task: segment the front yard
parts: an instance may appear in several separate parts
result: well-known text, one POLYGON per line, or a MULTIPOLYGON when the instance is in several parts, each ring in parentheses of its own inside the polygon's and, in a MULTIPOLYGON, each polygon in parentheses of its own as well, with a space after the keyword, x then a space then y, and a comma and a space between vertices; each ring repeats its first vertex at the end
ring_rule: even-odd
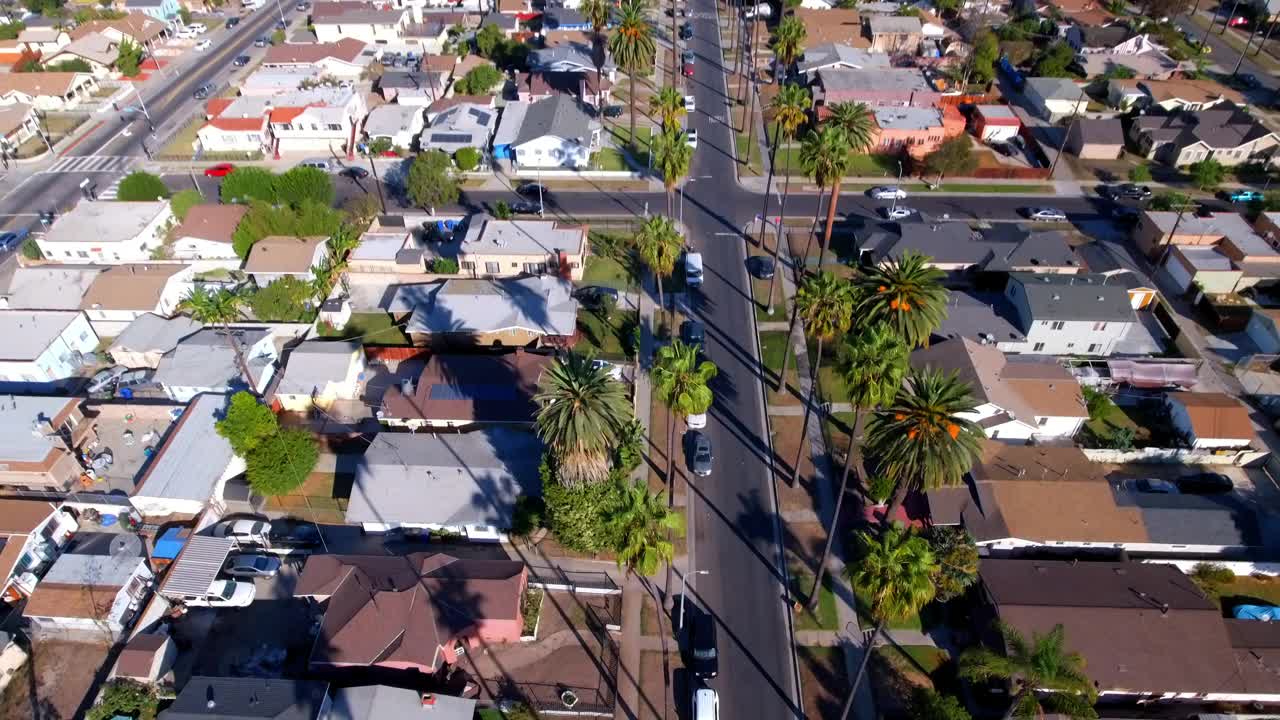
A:
POLYGON ((579 335, 578 350, 593 352, 595 357, 610 360, 627 360, 634 357, 639 337, 639 311, 618 308, 611 305, 579 310, 577 321, 577 328, 579 335))

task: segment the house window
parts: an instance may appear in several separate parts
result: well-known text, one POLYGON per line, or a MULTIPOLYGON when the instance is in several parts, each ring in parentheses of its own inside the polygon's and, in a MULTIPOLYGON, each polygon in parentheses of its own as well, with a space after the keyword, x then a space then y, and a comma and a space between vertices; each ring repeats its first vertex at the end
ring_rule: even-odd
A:
POLYGON ((511 264, 511 268, 515 269, 519 267, 519 263, 513 262, 511 264))
POLYGON ((1065 325, 1065 321, 1055 321, 1051 323, 1050 329, 1054 330, 1062 330, 1065 325))
POLYGON ((545 273, 547 267, 546 263, 524 263, 524 272, 531 274, 541 274, 545 273))
POLYGON ((1107 323, 1105 322, 1096 322, 1093 326, 1093 331, 1103 331, 1106 329, 1107 323))
POLYGON ((466 270, 474 270, 475 266, 475 263, 470 261, 465 261, 461 263, 461 269, 466 270))
POLYGON ((1040 342, 1034 344, 1033 348, 1033 352, 1039 352, 1043 350, 1046 343, 1040 342))
POLYGON ((1047 417, 1037 417, 1037 423, 1039 427, 1044 427, 1049 422, 1047 417))
POLYGON ((77 254, 80 258, 88 258, 89 254, 85 251, 78 251, 77 254))
POLYGON ((331 123, 326 126, 328 130, 333 131, 341 131, 343 127, 339 124, 335 124, 331 123))
POLYGON ((1100 344, 1090 344, 1087 351, 1091 354, 1095 353, 1101 348, 1100 344))
POLYGON ((485 262, 485 268, 486 272, 492 274, 496 274, 500 272, 500 263, 496 262, 485 262))

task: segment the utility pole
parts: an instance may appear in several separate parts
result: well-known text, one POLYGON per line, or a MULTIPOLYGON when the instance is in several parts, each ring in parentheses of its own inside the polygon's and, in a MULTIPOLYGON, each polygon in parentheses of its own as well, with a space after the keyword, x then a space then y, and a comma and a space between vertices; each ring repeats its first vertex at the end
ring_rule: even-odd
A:
POLYGON ((1234 78, 1239 71, 1246 54, 1255 37, 1257 32, 1260 27, 1260 23, 1255 22, 1252 32, 1249 36, 1245 46, 1241 51, 1237 61, 1229 77, 1234 78))
POLYGON ((1071 132, 1076 122, 1080 110, 1081 104, 1085 102, 1086 92, 1082 87, 1080 95, 1074 108, 1071 120, 1068 126, 1062 142, 1058 148, 1058 152, 1051 164, 1050 173, 1049 177, 1052 178, 1057 165, 1060 158, 1065 151, 1065 146, 1067 143, 1071 132))

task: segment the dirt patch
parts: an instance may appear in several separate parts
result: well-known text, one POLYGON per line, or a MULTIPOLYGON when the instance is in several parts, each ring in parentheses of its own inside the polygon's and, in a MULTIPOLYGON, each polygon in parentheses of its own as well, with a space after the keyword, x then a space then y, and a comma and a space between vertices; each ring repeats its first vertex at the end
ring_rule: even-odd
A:
MULTIPOLYGON (((667 464, 667 429, 668 411, 655 397, 651 412, 649 440, 649 451, 646 458, 649 470, 647 480, 650 491, 666 494, 668 485, 665 480, 667 464)), ((676 507, 684 507, 686 502, 686 489, 691 478, 684 464, 684 453, 680 451, 682 439, 686 430, 683 420, 675 418, 675 453, 672 467, 675 478, 674 503, 676 507)))
POLYGON ((15 674, 0 700, 0 720, 59 720, 77 717, 77 711, 92 687, 96 672, 107 656, 108 648, 103 644, 59 641, 36 641, 27 664, 15 674))
POLYGON ((815 469, 813 463, 807 438, 802 438, 803 416, 781 416, 775 415, 770 418, 774 455, 775 471, 779 484, 779 494, 787 496, 783 501, 783 510, 806 509, 812 508, 812 488, 815 469), (800 457, 800 473, 797 487, 789 490, 799 489, 805 492, 803 496, 783 491, 792 476, 792 472, 802 441, 804 445, 800 457))
POLYGON ((637 716, 643 720, 679 717, 675 699, 689 697, 691 693, 682 691, 687 685, 686 676, 680 656, 672 647, 672 652, 668 653, 669 663, 667 669, 670 674, 670 685, 664 679, 663 654, 659 651, 641 652, 640 689, 640 698, 637 716))
POLYGON ((839 711, 845 702, 849 686, 843 652, 839 647, 816 647, 802 646, 797 648, 801 679, 801 689, 807 719, 822 720, 839 717, 839 711))

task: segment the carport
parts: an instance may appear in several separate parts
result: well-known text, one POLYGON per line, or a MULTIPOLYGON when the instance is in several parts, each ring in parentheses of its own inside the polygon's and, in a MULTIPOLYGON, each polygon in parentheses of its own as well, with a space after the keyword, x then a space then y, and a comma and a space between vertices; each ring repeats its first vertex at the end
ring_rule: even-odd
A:
POLYGON ((174 562, 160 590, 160 594, 173 598, 205 596, 220 572, 234 544, 233 539, 208 536, 192 536, 174 562))

